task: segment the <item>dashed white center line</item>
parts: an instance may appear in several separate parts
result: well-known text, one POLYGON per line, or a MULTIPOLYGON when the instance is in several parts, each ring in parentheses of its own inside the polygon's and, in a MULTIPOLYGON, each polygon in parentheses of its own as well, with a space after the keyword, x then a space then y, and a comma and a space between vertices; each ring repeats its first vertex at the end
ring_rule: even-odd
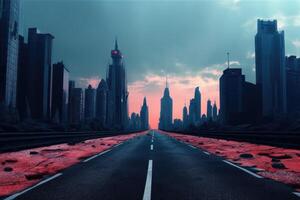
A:
POLYGON ((202 152, 208 155, 209 155, 211 154, 205 151, 202 152))
POLYGON ((149 160, 148 164, 148 168, 146 182, 144 191, 143 200, 151 200, 151 193, 152 177, 152 169, 153 161, 151 160, 149 160))
POLYGON ((111 151, 111 149, 107 149, 109 150, 106 150, 100 153, 88 158, 83 161, 83 162, 87 162, 93 159, 106 153, 110 151, 111 151))
POLYGON ((238 166, 226 160, 224 160, 222 161, 228 164, 241 170, 257 178, 264 178, 261 176, 257 175, 257 174, 252 172, 248 170, 238 166))
POLYGON ((294 192, 292 193, 298 197, 300 197, 300 192, 294 192))
POLYGON ((4 199, 5 200, 12 200, 25 193, 39 186, 41 186, 41 185, 46 183, 62 175, 62 173, 58 173, 42 181, 37 184, 22 191, 14 194, 4 199))
POLYGON ((152 151, 153 149, 153 145, 151 143, 150 148, 152 151))

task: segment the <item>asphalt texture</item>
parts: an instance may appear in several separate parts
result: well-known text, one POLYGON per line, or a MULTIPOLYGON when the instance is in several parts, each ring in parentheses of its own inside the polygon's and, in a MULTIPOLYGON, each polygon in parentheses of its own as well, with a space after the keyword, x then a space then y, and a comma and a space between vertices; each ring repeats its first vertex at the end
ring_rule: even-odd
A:
POLYGON ((22 192, 17 193, 11 196, 2 198, 8 200, 16 199, 21 200, 88 200, 144 200, 148 199, 157 200, 252 200, 295 200, 300 198, 293 194, 293 189, 283 184, 261 177, 257 177, 225 162, 222 158, 206 153, 202 150, 178 141, 156 131, 149 131, 148 134, 131 139, 112 149, 91 159, 86 160, 42 181, 39 185, 34 186, 22 192))

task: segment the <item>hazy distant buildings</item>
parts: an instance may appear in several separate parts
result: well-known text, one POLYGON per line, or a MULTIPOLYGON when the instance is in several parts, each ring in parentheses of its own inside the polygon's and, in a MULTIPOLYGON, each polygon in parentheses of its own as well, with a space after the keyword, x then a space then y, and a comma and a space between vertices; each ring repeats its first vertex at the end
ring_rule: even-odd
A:
POLYGON ((100 126, 103 127, 106 125, 107 105, 107 96, 108 88, 105 80, 103 79, 102 78, 98 86, 96 93, 96 118, 98 119, 99 123, 100 126))
POLYGON ((17 85, 17 79, 18 57, 18 53, 19 29, 18 31, 19 23, 19 14, 20 0, 5 0, 0 2, 0 104, 5 105, 3 106, 14 108, 16 107, 17 85))
POLYGON ((147 104, 146 97, 144 97, 143 104, 141 108, 140 114, 141 122, 141 129, 149 129, 149 112, 147 104))
POLYGON ((121 52, 118 48, 118 44, 115 40, 115 48, 111 52, 112 63, 109 67, 107 81, 108 89, 107 114, 107 121, 110 127, 117 129, 125 129, 128 124, 128 93, 127 88, 126 71, 122 59, 123 57, 121 52))
POLYGON ((168 86, 168 84, 166 84, 166 88, 164 90, 164 94, 162 98, 161 99, 161 104, 160 108, 161 108, 160 112, 159 125, 159 129, 164 130, 170 130, 172 129, 173 115, 173 101, 171 97, 170 96, 170 92, 168 86))
POLYGON ((262 102, 262 115, 270 117, 282 116, 282 115, 286 114, 286 81, 285 58, 284 32, 279 32, 277 29, 277 20, 269 21, 257 20, 257 33, 255 37, 255 49, 256 71, 256 82, 261 92, 262 102))
POLYGON ((174 119, 173 129, 176 130, 181 130, 183 127, 183 123, 181 119, 174 119))
POLYGON ((193 125, 197 124, 196 123, 196 111, 195 100, 193 97, 191 100, 190 98, 189 111, 189 123, 193 125))
POLYGON ((213 117, 212 108, 213 110, 212 106, 211 101, 212 100, 208 99, 207 104, 207 112, 206 117, 207 115, 207 120, 212 120, 212 115, 213 117))
POLYGON ((288 56, 290 57, 286 57, 286 63, 285 61, 286 67, 286 79, 287 99, 287 109, 288 115, 292 118, 299 118, 300 116, 300 59, 295 56, 288 56))
POLYGON ((197 122, 199 122, 201 117, 201 94, 199 88, 200 87, 196 87, 195 89, 194 96, 194 100, 195 106, 194 104, 195 108, 194 106, 195 110, 194 109, 195 120, 197 122))
POLYGON ((66 123, 68 118, 68 111, 69 91, 69 72, 68 70, 63 63, 64 62, 59 62, 53 65, 53 66, 52 97, 52 119, 60 123, 66 123))
POLYGON ((217 121, 218 119, 218 111, 217 107, 216 102, 214 102, 213 107, 212 113, 212 117, 213 121, 217 121))
POLYGON ((141 128, 141 119, 139 115, 139 114, 133 112, 131 115, 129 122, 129 128, 132 130, 140 130, 141 128))
POLYGON ((187 128, 189 125, 189 120, 188 111, 186 105, 184 105, 183 112, 183 117, 182 115, 183 122, 182 120, 183 126, 183 128, 187 128))
POLYGON ((96 114, 96 91, 90 84, 85 90, 84 107, 84 111, 85 121, 87 122, 91 121, 95 118, 96 114))

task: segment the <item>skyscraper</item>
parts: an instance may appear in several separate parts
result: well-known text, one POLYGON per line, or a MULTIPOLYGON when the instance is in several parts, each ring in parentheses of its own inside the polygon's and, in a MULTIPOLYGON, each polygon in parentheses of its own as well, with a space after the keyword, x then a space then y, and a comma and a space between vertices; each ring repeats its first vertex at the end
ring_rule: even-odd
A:
POLYGON ((96 90, 90 85, 85 89, 84 108, 85 121, 86 120, 88 122, 94 119, 96 115, 96 90))
POLYGON ((183 115, 182 120, 183 118, 182 122, 183 120, 183 128, 187 128, 189 125, 189 118, 187 108, 185 104, 183 110, 183 115))
POLYGON ((82 88, 72 88, 71 91, 71 96, 70 100, 71 104, 71 117, 70 122, 76 124, 78 124, 82 122, 84 118, 84 105, 83 92, 82 88))
POLYGON ((106 124, 107 106, 107 94, 108 90, 106 82, 103 78, 100 82, 97 89, 96 100, 96 117, 99 121, 101 127, 104 127, 106 124))
POLYGON ((5 105, 3 106, 14 108, 16 107, 17 85, 17 80, 18 58, 18 49, 19 33, 18 29, 19 25, 19 14, 20 0, 1 0, 0 3, 0 104, 5 105))
POLYGON ((193 97, 191 100, 190 98, 189 111, 189 123, 195 125, 196 123, 196 111, 195 100, 193 97))
POLYGON ((75 82, 74 80, 70 80, 69 82, 68 97, 68 122, 71 123, 72 123, 73 107, 73 90, 75 87, 75 82))
POLYGON ((300 85, 300 59, 295 56, 288 56, 290 57, 286 57, 286 76, 287 100, 287 110, 288 114, 291 118, 296 119, 300 117, 300 89, 299 91, 300 85))
POLYGON ((284 32, 279 32, 277 29, 277 20, 269 21, 257 20, 257 33, 255 37, 255 49, 256 71, 256 82, 259 87, 261 92, 262 102, 262 115, 265 116, 274 117, 284 115, 286 112, 286 81, 285 58, 284 32))
POLYGON ((68 70, 63 63, 64 62, 59 62, 55 64, 53 64, 53 74, 52 95, 52 119, 57 120, 61 123, 66 123, 67 121, 68 115, 68 111, 69 91, 69 72, 68 70))
POLYGON ((28 98, 29 105, 32 118, 45 120, 50 119, 51 115, 52 86, 52 40, 55 38, 50 34, 44 34, 40 33, 36 28, 30 28, 28 32, 28 64, 25 76, 27 76, 26 89, 26 94, 28 98))
POLYGON ((159 129, 164 130, 168 130, 172 129, 173 116, 173 102, 171 97, 170 96, 169 87, 168 89, 168 85, 166 82, 166 87, 164 90, 164 94, 162 98, 161 99, 161 106, 159 122, 159 129))
POLYGON ((217 121, 218 115, 218 111, 217 107, 216 102, 214 102, 213 107, 213 116, 212 117, 213 121, 217 121))
POLYGON ((122 60, 123 57, 121 52, 118 48, 118 44, 116 39, 115 44, 115 48, 111 52, 112 63, 109 67, 107 80, 108 90, 107 117, 108 117, 107 121, 112 128, 117 129, 123 129, 127 128, 128 122, 128 96, 127 85, 126 72, 125 67, 122 60))
POLYGON ((194 96, 195 116, 195 121, 198 122, 200 121, 201 117, 201 94, 198 86, 197 88, 196 86, 194 96))
POLYGON ((211 101, 212 100, 208 99, 207 104, 207 113, 206 117, 207 115, 207 120, 212 120, 212 113, 213 115, 212 110, 212 106, 211 101))
POLYGON ((149 127, 149 112, 146 100, 146 97, 144 97, 143 104, 141 108, 140 114, 141 122, 141 128, 144 129, 148 129, 149 127))
POLYGON ((243 112, 242 111, 242 109, 243 85, 245 80, 245 77, 246 76, 242 75, 242 70, 239 68, 228 68, 223 71, 222 77, 221 75, 220 80, 219 86, 220 88, 220 111, 221 123, 226 124, 234 122, 237 120, 239 113, 243 112))

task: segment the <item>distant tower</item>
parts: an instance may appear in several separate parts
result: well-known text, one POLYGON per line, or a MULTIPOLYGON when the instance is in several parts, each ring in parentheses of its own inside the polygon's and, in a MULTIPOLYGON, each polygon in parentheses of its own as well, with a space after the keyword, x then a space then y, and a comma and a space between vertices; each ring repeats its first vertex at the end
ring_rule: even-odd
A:
POLYGON ((277 20, 269 21, 257 20, 257 33, 255 37, 255 49, 256 71, 256 82, 259 87, 261 92, 262 102, 262 115, 272 117, 281 116, 285 114, 287 110, 286 103, 286 81, 285 58, 284 31, 280 32, 277 29, 277 20))
POLYGON ((201 94, 198 86, 197 88, 196 86, 194 95, 195 111, 195 121, 198 122, 200 121, 201 117, 201 94))
POLYGON ((56 118, 57 115, 59 118, 59 122, 62 123, 66 123, 67 121, 68 116, 69 86, 69 72, 68 70, 63 63, 64 62, 59 62, 53 65, 52 88, 52 119, 56 118))
POLYGON ((195 125, 196 123, 196 110, 195 112, 196 108, 195 104, 195 100, 193 97, 190 101, 189 108, 189 123, 195 125))
POLYGON ((18 58, 18 53, 19 31, 19 20, 20 0, 1 0, 0 3, 0 104, 5 106, 14 108, 16 107, 17 85, 18 58))
POLYGON ((183 126, 184 128, 188 127, 189 123, 189 121, 188 117, 189 119, 188 112, 186 105, 184 105, 183 111, 183 115, 182 120, 183 118, 183 126))
POLYGON ((161 107, 159 123, 159 129, 164 130, 168 130, 172 129, 172 124, 173 118, 172 119, 173 110, 172 112, 173 106, 173 102, 171 97, 170 96, 169 87, 168 89, 168 84, 166 81, 166 88, 165 88, 163 97, 161 99, 161 107))
POLYGON ((127 85, 126 72, 125 67, 122 60, 123 57, 121 52, 118 47, 118 43, 115 39, 115 48, 111 52, 112 63, 109 67, 108 75, 107 80, 108 91, 107 116, 107 121, 109 126, 115 129, 123 130, 127 128, 128 124, 128 94, 127 85))
POLYGON ((85 104, 84 108, 85 120, 88 122, 94 119, 95 118, 96 110, 96 91, 90 84, 85 90, 85 98, 84 100, 85 104))
POLYGON ((218 111, 217 107, 216 102, 214 102, 213 107, 213 116, 212 117, 213 121, 217 121, 218 115, 218 111))
POLYGON ((149 127, 149 113, 147 104, 146 97, 144 97, 143 104, 141 108, 140 114, 141 122, 141 128, 144 129, 148 129, 149 127))
POLYGON ((101 127, 104 127, 106 124, 107 106, 107 94, 108 90, 106 82, 104 79, 101 79, 101 80, 98 86, 96 94, 96 117, 99 121, 101 127))
POLYGON ((212 106, 211 101, 212 100, 208 99, 207 104, 207 113, 206 117, 207 115, 207 120, 212 120, 212 106))

